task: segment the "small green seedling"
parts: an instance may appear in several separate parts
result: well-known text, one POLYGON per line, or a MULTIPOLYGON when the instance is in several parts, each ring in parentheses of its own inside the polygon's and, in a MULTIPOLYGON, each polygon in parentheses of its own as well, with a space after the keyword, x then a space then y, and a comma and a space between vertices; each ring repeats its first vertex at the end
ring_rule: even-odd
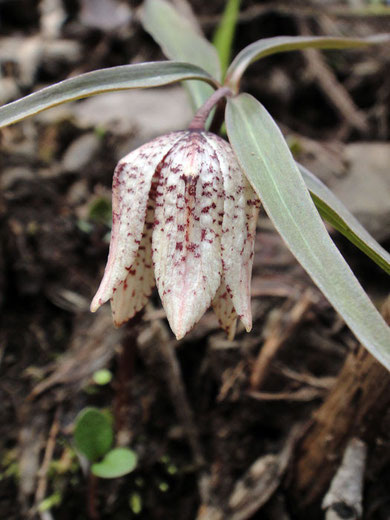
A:
POLYGON ((92 474, 98 477, 111 479, 121 477, 131 472, 136 468, 137 462, 137 458, 136 454, 133 450, 121 447, 112 449, 114 434, 110 421, 104 413, 95 408, 89 407, 81 411, 77 418, 74 433, 74 443, 76 448, 79 453, 86 457, 90 465, 90 470, 92 474))

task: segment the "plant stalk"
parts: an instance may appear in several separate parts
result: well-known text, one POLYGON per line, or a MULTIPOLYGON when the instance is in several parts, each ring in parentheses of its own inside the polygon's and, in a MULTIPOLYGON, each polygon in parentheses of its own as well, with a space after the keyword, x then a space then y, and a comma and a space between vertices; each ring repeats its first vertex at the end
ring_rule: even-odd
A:
POLYGON ((213 93, 207 101, 199 108, 190 124, 188 128, 190 130, 205 130, 205 125, 208 117, 211 111, 214 107, 221 99, 232 96, 233 94, 230 88, 226 87, 221 87, 213 93))
POLYGON ((97 494, 98 478, 91 471, 88 476, 87 499, 87 506, 88 516, 89 520, 99 520, 100 517, 97 506, 97 494))

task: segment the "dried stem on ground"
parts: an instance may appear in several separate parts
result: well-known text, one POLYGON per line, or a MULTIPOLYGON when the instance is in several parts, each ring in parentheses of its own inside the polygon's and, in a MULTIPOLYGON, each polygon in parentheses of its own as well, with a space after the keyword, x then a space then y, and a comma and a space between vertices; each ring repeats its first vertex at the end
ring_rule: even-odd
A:
POLYGON ((313 305, 314 296, 312 290, 307 290, 298 300, 291 309, 286 316, 285 309, 282 308, 280 313, 275 320, 270 326, 269 334, 255 361, 252 372, 250 381, 252 390, 259 389, 263 384, 268 374, 269 368, 278 351, 291 336, 304 319, 308 311, 313 305))
MULTIPOLYGON (((303 51, 309 71, 317 81, 319 87, 340 115, 342 120, 346 121, 350 127, 357 129, 361 132, 366 133, 369 129, 367 121, 363 113, 358 108, 348 92, 338 80, 335 74, 326 62, 321 52, 316 49, 308 49, 303 51)), ((308 28, 307 22, 302 18, 299 23, 302 35, 312 35, 308 28)))
POLYGON ((174 348, 173 341, 167 337, 159 343, 160 351, 166 366, 166 380, 169 388, 176 413, 181 422, 184 429, 193 453, 194 461, 197 466, 202 466, 206 463, 203 455, 203 451, 200 444, 198 431, 195 425, 194 415, 187 398, 186 392, 180 368, 174 348))
POLYGON ((38 481, 35 496, 35 506, 39 508, 39 505, 45 497, 47 489, 48 481, 48 473, 50 466, 51 461, 52 461, 58 433, 60 428, 60 421, 61 409, 59 406, 56 410, 49 434, 42 463, 40 468, 38 472, 38 481))
POLYGON ((133 382, 134 368, 137 340, 139 332, 139 325, 141 322, 142 313, 138 313, 135 317, 126 324, 126 330, 118 356, 117 361, 117 369, 115 385, 114 411, 116 438, 117 446, 125 446, 129 445, 131 438, 131 389, 133 382))
MULTIPOLYGON (((372 446, 381 431, 381 423, 390 403, 390 373, 370 355, 361 345, 357 350, 349 354, 333 388, 328 397, 315 414, 306 434, 299 444, 289 486, 289 490, 292 501, 300 506, 301 511, 309 511, 311 507, 317 505, 325 493, 336 470, 348 441, 353 437, 358 437, 372 446)), ((390 320, 390 298, 383 307, 383 315, 388 323, 390 320)))

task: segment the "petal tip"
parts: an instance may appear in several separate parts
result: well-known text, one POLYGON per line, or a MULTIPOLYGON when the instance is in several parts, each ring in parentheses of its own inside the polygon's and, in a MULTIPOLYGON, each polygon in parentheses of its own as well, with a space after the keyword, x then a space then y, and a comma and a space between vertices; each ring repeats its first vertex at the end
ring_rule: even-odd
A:
POLYGON ((248 308, 244 314, 240 314, 239 316, 240 320, 244 326, 245 330, 249 333, 252 329, 252 316, 250 308, 248 308))
POLYGON ((170 319, 167 314, 167 316, 168 322, 171 329, 176 338, 177 342, 178 341, 184 338, 189 331, 193 328, 194 324, 187 326, 182 322, 177 323, 177 321, 170 319))
POLYGON ((101 307, 102 303, 98 300, 95 298, 94 298, 91 303, 90 308, 90 312, 94 313, 101 307))
POLYGON ((248 334, 252 329, 252 324, 251 322, 249 323, 243 323, 246 331, 248 334))

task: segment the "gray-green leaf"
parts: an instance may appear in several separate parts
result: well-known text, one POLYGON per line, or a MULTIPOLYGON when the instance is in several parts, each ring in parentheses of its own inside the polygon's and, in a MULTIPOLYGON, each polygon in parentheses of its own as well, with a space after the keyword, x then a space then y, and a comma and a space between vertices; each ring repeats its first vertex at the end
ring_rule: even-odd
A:
POLYGON ((74 441, 76 449, 81 453, 86 456, 89 461, 93 462, 106 454, 111 447, 113 440, 113 433, 111 425, 106 416, 96 408, 89 407, 81 411, 77 417, 74 433, 74 441))
POLYGON ((331 190, 320 181, 316 176, 303 166, 297 163, 299 169, 315 204, 322 217, 326 219, 332 226, 340 232, 382 268, 386 272, 390 275, 390 255, 368 232, 334 194, 331 190))
MULTIPOLYGON (((202 35, 195 31, 194 27, 186 18, 182 16, 169 4, 163 0, 146 0, 141 18, 144 27, 151 35, 161 47, 168 58, 175 60, 184 61, 198 66, 205 70, 218 81, 221 79, 221 69, 218 56, 216 50, 211 43, 206 40, 202 35)), ((190 82, 186 84, 196 110, 212 95, 212 90, 209 86, 196 82, 190 82)))
POLYGON ((275 53, 299 50, 310 48, 325 49, 343 49, 361 47, 369 45, 390 42, 390 34, 378 34, 378 35, 362 38, 299 36, 283 36, 261 39, 244 48, 235 58, 228 69, 226 77, 226 84, 236 90, 241 78, 248 66, 255 61, 275 53))
POLYGON ((92 465, 91 470, 94 475, 103 478, 117 478, 125 475, 134 470, 137 464, 137 457, 134 451, 127 448, 115 448, 107 453, 101 462, 92 465))
POLYGON ((216 29, 213 39, 213 43, 218 53, 223 74, 225 74, 230 62, 231 53, 240 7, 240 0, 227 0, 224 11, 220 22, 216 29))
POLYGON ((312 200, 289 149, 277 125, 262 105, 254 98, 247 94, 243 94, 228 100, 226 120, 228 136, 240 164, 258 195, 268 215, 292 252, 360 341, 386 368, 390 369, 390 329, 372 303, 329 236, 312 200))
POLYGON ((195 79, 215 85, 215 80, 204 70, 192 64, 170 61, 163 61, 120 66, 90 72, 60 82, 16 101, 0 107, 0 128, 16 122, 47 109, 66 102, 105 92, 137 88, 147 88, 165 85, 184 80, 195 79))

